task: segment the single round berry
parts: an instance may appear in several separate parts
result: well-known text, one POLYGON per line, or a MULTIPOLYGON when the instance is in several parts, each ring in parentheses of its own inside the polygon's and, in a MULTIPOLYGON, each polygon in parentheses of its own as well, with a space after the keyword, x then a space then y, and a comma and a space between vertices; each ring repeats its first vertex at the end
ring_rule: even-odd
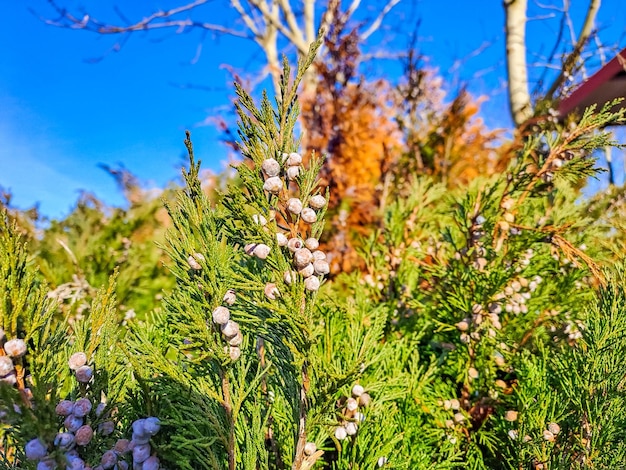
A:
POLYGON ((221 306, 219 306, 213 310, 212 317, 214 323, 220 325, 224 325, 229 321, 230 317, 230 313, 228 308, 221 306))
POLYGON ((70 368, 70 369, 75 370, 74 371, 78 369, 78 368, 87 364, 87 357, 85 353, 83 352, 77 352, 73 354, 69 357, 68 364, 70 368))
POLYGON ((107 450, 103 455, 101 459, 101 465, 103 469, 110 469, 114 468, 117 463, 118 459, 117 454, 112 450, 107 450))
POLYGON ((119 439, 116 443, 114 447, 115 452, 119 453, 120 454, 124 454, 130 451, 130 441, 127 439, 119 439))
POLYGON ((271 300, 275 300, 276 298, 280 296, 280 292, 279 292, 275 283, 267 283, 264 289, 264 293, 267 299, 271 300))
POLYGON ((146 433, 150 434, 152 436, 156 435, 159 431, 161 426, 160 420, 156 417, 149 417, 145 419, 144 429, 146 433))
POLYGON ((133 462, 136 463, 142 463, 150 457, 151 450, 151 446, 148 444, 140 444, 135 446, 132 450, 133 462))
POLYGON ((236 299, 236 294, 234 290, 230 289, 231 290, 228 290, 224 296, 223 301, 225 303, 230 306, 231 306, 235 303, 236 299))
POLYGON ((229 356, 232 361, 235 361, 239 359, 241 355, 241 349, 238 347, 234 346, 230 346, 229 349, 229 356))
POLYGON ((346 405, 347 410, 352 411, 357 411, 355 410, 359 407, 358 406, 357 400, 351 397, 352 398, 348 398, 346 405))
POLYGON ((283 233, 279 232, 276 233, 276 238, 278 246, 282 247, 287 246, 288 240, 288 239, 283 233))
POLYGON ((23 356, 26 352, 27 349, 26 344, 23 339, 14 339, 7 341, 4 345, 4 349, 7 355, 15 358, 23 356))
POLYGON ((68 416, 72 414, 73 412, 74 406, 74 402, 73 402, 69 400, 62 400, 62 401, 58 403, 55 409, 56 414, 60 416, 68 416))
POLYGON ((39 460, 44 458, 47 454, 47 446, 40 439, 36 438, 29 441, 25 446, 25 455, 28 460, 39 460))
POLYGON ((294 252, 294 263, 297 268, 301 268, 307 266, 313 259, 311 251, 307 248, 300 248, 294 252))
POLYGON ((81 398, 75 402, 73 414, 76 416, 81 417, 88 415, 92 408, 92 405, 89 399, 85 398, 81 398))
POLYGON ((273 158, 268 158, 263 161, 261 166, 263 170, 268 177, 277 177, 280 173, 280 164, 273 158))
POLYGON ((142 470, 159 470, 160 466, 160 462, 158 458, 155 456, 151 456, 143 462, 142 470))
POLYGON ((263 189, 268 192, 272 194, 279 194, 283 187, 283 183, 279 176, 274 176, 268 178, 264 183, 263 189))
POLYGON ((93 375, 93 369, 89 366, 85 365, 80 367, 76 370, 76 378, 78 382, 83 383, 87 383, 92 379, 93 375))
POLYGON ((313 263, 314 270, 317 275, 325 275, 329 273, 330 271, 330 267, 328 262, 324 260, 315 260, 313 263))
POLYGON ((79 417, 73 414, 71 414, 65 418, 64 423, 65 428, 70 432, 75 433, 84 423, 83 417, 79 417))
POLYGON ((318 210, 322 208, 326 205, 326 199, 321 195, 315 195, 310 198, 308 203, 311 208, 318 210))
POLYGON ((103 435, 109 435, 113 433, 115 429, 115 423, 112 421, 105 421, 98 426, 98 432, 103 435))
POLYGON ((257 257, 258 258, 263 260, 267 258, 271 250, 269 246, 264 244, 258 244, 253 251, 253 255, 257 257))
POLYGON ((302 162, 302 157, 299 153, 293 152, 292 151, 287 158, 286 162, 285 162, 287 166, 297 166, 301 164, 302 162))
POLYGON ((242 344, 243 340, 243 336, 241 332, 240 331, 233 337, 228 339, 228 344, 231 346, 239 346, 242 344))
POLYGON ((350 436, 355 436, 358 430, 357 424, 353 422, 350 422, 345 425, 346 433, 350 436))
POLYGON ((305 243, 305 247, 312 251, 317 250, 319 246, 319 242, 318 239, 314 238, 309 238, 303 243, 305 243))
POLYGON ((352 389, 352 391, 351 391, 353 396, 358 398, 359 397, 364 393, 364 387, 359 384, 355 384, 352 389))
POLYGON ((302 220, 306 223, 311 224, 315 223, 317 220, 317 215, 314 210, 309 208, 304 208, 306 209, 303 209, 300 215, 302 220))
POLYGON ((94 432, 90 425, 83 425, 76 431, 75 436, 75 443, 79 446, 85 446, 89 444, 93 437, 94 432))
POLYGON ((312 442, 307 442, 304 447, 304 453, 309 456, 315 453, 317 449, 316 444, 312 442))
POLYGON ((74 434, 67 432, 62 433, 58 433, 54 440, 54 445, 62 450, 70 450, 74 445, 75 439, 74 434))
POLYGON ((0 377, 2 377, 6 376, 12 372, 13 372, 14 368, 14 366, 13 362, 10 357, 6 356, 0 356, 0 377))
POLYGON ((288 240, 287 247, 292 253, 294 253, 299 249, 301 249, 304 245, 303 241, 297 238, 292 238, 288 240))
POLYGON ((303 205, 301 200, 297 198, 291 198, 287 201, 286 205, 286 209, 291 213, 295 215, 296 215, 300 214, 303 208, 303 205))
POLYGON ((346 428, 342 426, 340 426, 335 429, 334 435, 337 440, 342 440, 346 439, 348 434, 347 433, 346 428))
POLYGON ((222 324, 221 330, 223 335, 227 338, 231 338, 235 336, 240 332, 239 325, 235 322, 231 320, 228 321, 228 322, 223 325, 222 324))
POLYGON ((314 268, 312 263, 309 263, 303 267, 298 270, 298 273, 304 277, 304 278, 308 278, 314 275, 314 268))
POLYGON ((304 282, 305 289, 312 292, 319 290, 320 284, 320 282, 318 278, 314 276, 309 276, 311 277, 306 278, 304 282))
POLYGON ((202 269, 202 267, 200 263, 200 261, 204 261, 205 259, 203 255, 199 253, 193 253, 195 254, 189 256, 187 260, 189 267, 194 270, 198 271, 202 269))
POLYGON ((291 166, 286 170, 287 179, 292 181, 294 180, 299 176, 300 172, 300 168, 296 166, 291 166))

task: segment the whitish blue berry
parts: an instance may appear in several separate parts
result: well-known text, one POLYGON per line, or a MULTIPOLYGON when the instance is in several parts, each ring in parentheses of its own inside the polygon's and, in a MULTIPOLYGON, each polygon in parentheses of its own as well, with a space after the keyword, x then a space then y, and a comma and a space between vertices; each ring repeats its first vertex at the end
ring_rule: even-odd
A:
POLYGON ((68 416, 67 416, 64 421, 64 425, 68 431, 72 432, 73 433, 77 431, 84 423, 83 418, 73 414, 68 416))
POLYGON ((279 194, 283 187, 283 183, 279 176, 274 176, 268 178, 264 183, 263 189, 268 192, 274 194, 279 194))
POLYGON ((142 463, 147 460, 150 456, 151 448, 149 444, 138 444, 140 445, 135 445, 132 451, 133 461, 135 463, 142 463))
POLYGON ((219 325, 223 325, 227 323, 230 318, 230 314, 229 309, 223 306, 218 306, 213 310, 212 314, 212 318, 214 323, 219 325))
POLYGON ((69 400, 62 400, 62 401, 58 403, 55 409, 56 414, 60 416, 68 416, 73 413, 74 406, 74 402, 73 402, 69 400))
POLYGON ((311 224, 316 222, 317 220, 317 215, 314 210, 309 208, 304 208, 306 209, 303 209, 300 215, 301 219, 306 223, 311 224))
POLYGON ((222 333, 226 338, 230 338, 235 336, 240 332, 239 325, 235 322, 231 320, 229 320, 226 324, 222 325, 221 329, 222 333))
POLYGON ((330 272, 330 268, 329 263, 325 260, 315 260, 313 263, 314 270, 317 275, 325 275, 329 273, 330 272))
POLYGON ((107 450, 103 455, 101 459, 101 465, 103 469, 110 469, 114 468, 117 463, 118 457, 117 459, 117 454, 113 451, 111 450, 107 450))
POLYGON ((46 460, 41 460, 38 464, 36 468, 38 470, 55 470, 57 467, 56 462, 52 459, 44 459, 46 460))
POLYGON ((149 417, 145 419, 145 421, 144 428, 146 433, 150 434, 152 436, 156 435, 159 431, 161 426, 160 421, 157 417, 149 417))
POLYGON ((71 370, 76 370, 80 367, 86 365, 87 361, 87 357, 85 353, 83 352, 77 352, 73 354, 72 354, 68 361, 68 364, 71 370))
POLYGON ((124 454, 128 452, 129 452, 130 441, 127 439, 119 439, 116 443, 114 447, 114 450, 119 454, 124 454))
POLYGON ((295 152, 291 152, 293 153, 290 153, 286 160, 285 164, 288 166, 297 166, 301 164, 302 162, 302 156, 295 152))
POLYGON ((262 260, 266 259, 269 254, 271 250, 269 246, 261 243, 262 244, 259 244, 254 248, 253 255, 262 260))
POLYGON ((46 456, 47 452, 47 447, 40 439, 36 438, 29 441, 25 446, 25 455, 28 460, 38 460, 42 459, 46 456))
POLYGON ((4 349, 7 355, 13 357, 19 357, 23 356, 26 352, 27 348, 25 342, 21 339, 13 339, 8 341, 4 345, 4 349))
POLYGON ((299 248, 294 253, 294 263, 297 268, 302 268, 310 263, 313 259, 311 251, 307 248, 299 248))
POLYGON ((79 446, 87 446, 93 437, 93 429, 88 425, 83 425, 76 431, 75 436, 75 443, 79 446))
POLYGON ((320 286, 320 282, 318 278, 314 276, 309 276, 311 277, 306 278, 304 282, 305 289, 309 291, 316 291, 318 290, 320 286))
POLYGON ((76 378, 79 382, 83 383, 87 383, 92 379, 93 375, 93 369, 89 366, 85 365, 80 367, 76 370, 76 378))
POLYGON ((10 357, 6 356, 0 356, 0 376, 5 376, 9 374, 14 370, 14 366, 13 362, 10 357))
POLYGON ((286 204, 286 209, 291 213, 296 215, 300 214, 303 208, 303 205, 300 199, 296 198, 289 198, 286 204))
POLYGON ((286 174, 288 180, 294 180, 299 176, 300 172, 300 168, 296 166, 292 166, 287 169, 286 174))
POLYGON ((337 440, 342 440, 346 439, 347 435, 347 433, 346 428, 342 426, 338 426, 335 430, 335 431, 334 435, 337 440))
POLYGON ((75 416, 82 417, 86 416, 92 410, 92 405, 89 399, 85 398, 80 398, 82 399, 77 400, 74 405, 74 409, 73 413, 75 416))
POLYGON ((98 426, 98 431, 103 435, 108 435, 112 434, 115 428, 115 423, 111 421, 107 421, 102 423, 98 426))
POLYGON ((228 290, 224 296, 223 300, 227 305, 231 305, 231 306, 235 303, 236 299, 236 294, 234 290, 230 289, 231 290, 228 290))
POLYGON ((62 433, 58 433, 54 440, 54 445, 59 448, 63 450, 70 450, 74 445, 74 435, 71 433, 66 432, 62 433))
POLYGON ((305 243, 305 247, 312 251, 317 250, 319 246, 319 241, 315 238, 309 238, 303 243, 305 243))
POLYGON ((66 470, 85 470, 85 463, 81 458, 77 457, 72 459, 67 458, 66 463, 66 470))
POLYGON ((199 261, 204 261, 204 258, 205 259, 203 255, 199 253, 195 253, 195 254, 189 256, 187 260, 188 264, 192 270, 201 270, 202 268, 201 263, 200 265, 199 261))
POLYGON ((307 442, 304 447, 304 453, 309 456, 315 453, 317 449, 316 444, 313 442, 307 442))
POLYGON ((159 459, 155 456, 151 456, 143 462, 143 466, 142 470, 159 470, 160 466, 160 464, 159 459))
POLYGON ((315 195, 310 198, 308 203, 310 207, 317 210, 323 208, 326 204, 326 199, 321 195, 315 195))
POLYGON ((268 158, 263 161, 261 166, 263 170, 267 175, 269 177, 277 177, 280 173, 280 164, 273 158, 268 158))

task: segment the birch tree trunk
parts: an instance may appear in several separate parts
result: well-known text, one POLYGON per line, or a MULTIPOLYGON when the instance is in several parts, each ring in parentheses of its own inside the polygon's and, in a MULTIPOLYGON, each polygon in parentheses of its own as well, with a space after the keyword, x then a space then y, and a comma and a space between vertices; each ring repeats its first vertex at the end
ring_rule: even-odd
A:
POLYGON ((526 42, 527 0, 505 0, 504 4, 506 16, 506 55, 508 82, 509 87, 508 91, 511 114, 514 124, 518 127, 533 115, 529 91, 526 55, 526 42))

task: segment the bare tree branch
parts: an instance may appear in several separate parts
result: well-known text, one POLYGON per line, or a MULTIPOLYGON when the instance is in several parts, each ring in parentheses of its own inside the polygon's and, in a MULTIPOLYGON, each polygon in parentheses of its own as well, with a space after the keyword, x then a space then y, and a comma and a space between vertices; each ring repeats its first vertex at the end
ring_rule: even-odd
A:
POLYGON ((556 92, 571 73, 576 63, 580 58, 583 49, 591 36, 595 24, 595 20, 602 0, 590 0, 585 19, 577 41, 572 52, 567 57, 564 62, 561 73, 559 74, 546 93, 546 97, 553 97, 556 92))
POLYGON ((395 6, 401 1, 399 0, 389 0, 388 2, 382 10, 379 15, 372 23, 368 29, 363 33, 360 36, 361 41, 365 41, 369 36, 379 29, 380 26, 385 17, 393 8, 395 6))
POLYGON ((120 34, 164 28, 177 28, 177 32, 181 32, 188 28, 198 28, 244 38, 251 39, 250 35, 245 31, 240 31, 220 25, 211 23, 194 21, 190 19, 178 20, 171 18, 183 12, 191 10, 207 2, 209 0, 197 0, 191 3, 165 11, 159 11, 152 14, 135 23, 122 26, 104 24, 86 14, 83 18, 79 19, 57 5, 53 0, 49 0, 50 5, 62 16, 57 20, 52 20, 40 17, 43 22, 49 25, 66 28, 90 30, 100 34, 120 34), (64 20, 70 24, 65 23, 64 20))

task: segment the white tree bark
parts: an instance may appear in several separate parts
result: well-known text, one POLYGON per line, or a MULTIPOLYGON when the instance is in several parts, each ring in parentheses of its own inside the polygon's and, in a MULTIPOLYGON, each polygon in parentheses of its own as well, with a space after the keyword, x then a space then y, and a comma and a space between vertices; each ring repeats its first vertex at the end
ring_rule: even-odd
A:
POLYGON ((505 0, 504 4, 506 16, 506 56, 509 91, 509 100, 512 118, 516 126, 519 126, 532 116, 532 107, 530 98, 526 57, 526 44, 527 0, 505 0))

